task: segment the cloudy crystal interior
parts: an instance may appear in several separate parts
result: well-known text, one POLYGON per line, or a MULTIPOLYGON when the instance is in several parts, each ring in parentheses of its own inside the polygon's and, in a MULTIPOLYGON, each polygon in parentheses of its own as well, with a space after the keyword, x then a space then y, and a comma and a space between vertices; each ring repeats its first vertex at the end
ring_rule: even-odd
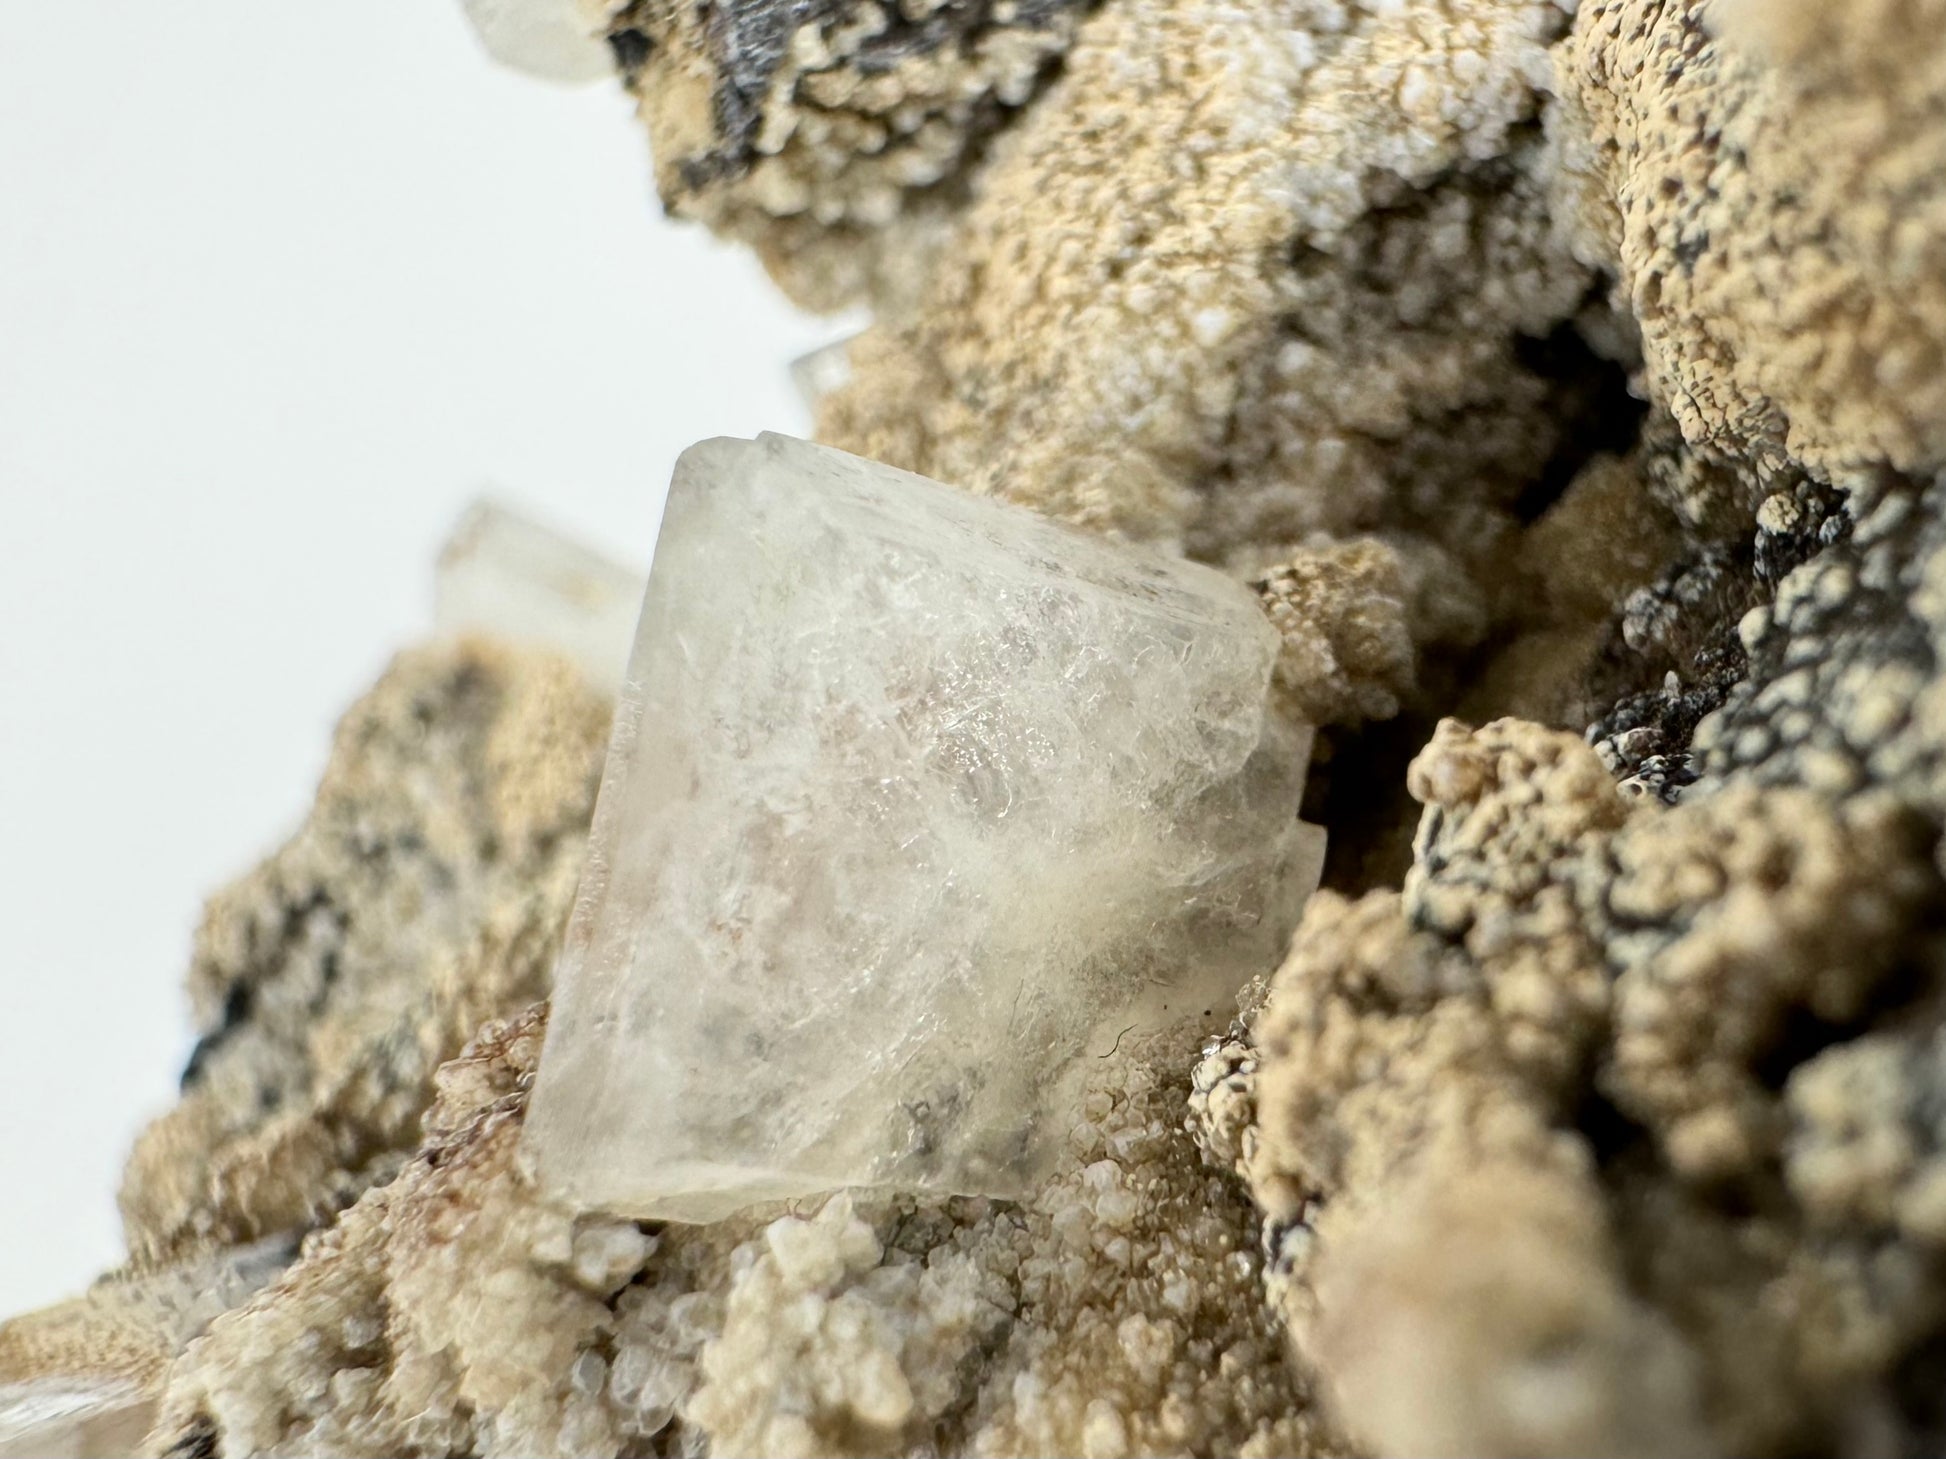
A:
POLYGON ((847 1186, 1012 1196, 1031 1185, 1073 1121, 1080 1072, 1119 1038, 1193 1017, 1226 1022, 1238 984, 1275 964, 1318 870, 1321 835, 1297 819, 1311 734, 1272 715, 1265 699, 1278 641, 1249 592, 1217 571, 1113 545, 1019 509, 819 446, 768 436, 698 444, 677 465, 629 664, 527 1128, 527 1151, 549 1189, 575 1204, 643 1217, 706 1222, 748 1206, 847 1186))

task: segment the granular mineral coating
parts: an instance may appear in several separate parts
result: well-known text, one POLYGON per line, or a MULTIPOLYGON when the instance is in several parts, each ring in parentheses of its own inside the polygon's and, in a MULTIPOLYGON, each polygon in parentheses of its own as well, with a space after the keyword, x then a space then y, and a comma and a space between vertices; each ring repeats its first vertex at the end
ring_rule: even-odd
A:
POLYGON ((770 435, 698 444, 676 466, 620 704, 524 1139, 545 1187, 574 1205, 647 1218, 709 1222, 747 1206, 851 1186, 1014 1197, 1030 1189, 1074 1121, 1082 1070, 1118 1040, 1190 1018, 1223 1025, 1242 981, 1275 965, 1319 870, 1320 834, 1297 819, 1311 732, 1276 717, 1266 699, 1279 639, 1246 589, 1205 567, 1127 549, 1006 505, 830 449, 770 435))

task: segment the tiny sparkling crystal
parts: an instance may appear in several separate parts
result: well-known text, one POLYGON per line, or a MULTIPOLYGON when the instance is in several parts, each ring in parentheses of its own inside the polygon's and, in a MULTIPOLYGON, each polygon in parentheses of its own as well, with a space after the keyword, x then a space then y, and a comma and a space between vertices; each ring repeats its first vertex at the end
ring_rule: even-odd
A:
POLYGON ((1274 717, 1265 699, 1278 641, 1249 592, 1211 569, 1124 549, 1009 506, 825 448, 772 436, 694 446, 676 467, 628 670, 525 1137, 542 1181, 571 1203, 649 1218, 712 1221, 747 1205, 856 1185, 1017 1196, 1043 1171, 1071 1122, 1083 1065, 1125 1033, 1228 1012, 1237 985, 1274 964, 1317 874, 1321 836, 1296 819, 1311 735, 1274 717))

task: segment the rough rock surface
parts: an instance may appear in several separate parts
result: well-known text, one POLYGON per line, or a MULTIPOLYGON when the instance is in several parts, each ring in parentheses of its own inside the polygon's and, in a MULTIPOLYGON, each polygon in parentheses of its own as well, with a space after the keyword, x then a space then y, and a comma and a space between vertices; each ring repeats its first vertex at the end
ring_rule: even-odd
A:
POLYGON ((916 289, 917 265, 965 197, 966 179, 990 140, 1038 90, 1069 44, 1087 0, 1006 0, 999 4, 946 0, 733 0, 701 7, 664 0, 610 0, 608 37, 618 65, 655 139, 656 179, 665 207, 754 245, 786 290, 811 307, 836 308, 870 292, 884 299, 916 289))
MULTIPOLYGON (((311 1228, 297 1263, 168 1362, 191 1329, 138 1324, 168 1452, 979 1453, 1926 1453, 1946 1447, 1946 659, 1946 0, 1102 0, 1098 5, 746 0, 710 8, 608 4, 608 42, 648 124, 667 205, 751 244, 797 298, 876 311, 819 412, 825 440, 1114 534, 1176 546, 1252 581, 1283 641, 1279 692, 1331 730, 1308 807, 1338 848, 1281 970, 1201 1058, 1167 1041, 1112 1051, 1062 1169, 1021 1203, 850 1201, 684 1230, 574 1219, 540 1205, 512 1157, 542 1013, 490 1025, 431 1082, 478 1025, 538 999, 570 886, 605 710, 542 663, 486 650, 408 658, 349 722, 310 828, 212 912, 192 981, 211 1045, 133 1165, 125 1200, 138 1259, 225 1262, 235 1242, 311 1228)), ((37 1363, 32 1325, 11 1325, 0 1350, 37 1363)))
POLYGON ((1641 335, 1648 379, 1693 446, 1769 472, 1803 466, 1828 477, 1879 464, 1906 471, 1934 468, 1946 457, 1946 87, 1946 5, 1939 0, 1875 0, 1835 7, 1813 0, 1732 0, 1714 5, 1653 0, 1591 0, 1581 6, 1561 66, 1572 109, 1583 114, 1601 201, 1599 225, 1641 335))
POLYGON ((1329 1452, 1259 1294, 1254 1216, 1238 1184, 1204 1165, 1181 1126, 1185 1048, 1131 1048, 1103 1067, 1061 1170, 1032 1203, 827 1200, 814 1208, 708 1226, 664 1228, 569 1215, 546 1205, 514 1158, 546 1016, 540 1006, 483 1031, 440 1075, 425 1144, 392 1183, 368 1192, 253 1301, 219 1319, 170 1371, 154 1447, 167 1453, 574 1454, 658 1452, 751 1454, 1329 1452))
POLYGON ((1674 806, 1623 795, 1596 755, 1575 737, 1508 720, 1473 733, 1449 721, 1412 767, 1412 791, 1428 806, 1405 890, 1315 903, 1254 1029, 1253 1071, 1227 1099, 1254 1112, 1244 1135, 1214 1144, 1246 1171, 1266 1216, 1271 1292, 1305 1357, 1325 1374, 1350 1431, 1383 1452, 1769 1452, 1810 1431, 1835 1444, 1867 1418, 1869 1379, 1946 1317, 1946 1291, 1927 1279, 1925 1252, 1889 1249, 1873 1223, 1824 1221, 1794 1197, 1803 1108, 1821 1114, 1816 1157, 1835 1185, 1860 1178, 1838 1149, 1856 1106, 1842 1068, 1800 1093, 1795 1060, 1902 1012, 1927 910, 1941 895, 1929 829, 1890 795, 1828 801, 1801 789, 1766 791, 1745 783, 1674 806))
POLYGON ((0 1385, 54 1378, 125 1380, 137 1384, 153 1383, 181 1349, 213 1320, 266 1283, 294 1254, 292 1242, 275 1238, 251 1245, 220 1248, 178 1264, 142 1273, 123 1271, 104 1276, 81 1297, 17 1318, 0 1328, 0 1385))
POLYGON ((1555 445, 1542 400, 1552 387, 1519 361, 1516 335, 1541 339, 1578 309, 1591 277, 1547 227, 1538 92, 1563 15, 1552 3, 1232 7, 1217 0, 1137 0, 1100 9, 1081 25, 1058 79, 993 149, 974 195, 911 308, 890 310, 851 347, 852 380, 823 403, 819 424, 832 442, 1129 536, 1192 544, 1201 556, 1265 566, 1313 533, 1422 528, 1435 509, 1452 553, 1491 556, 1505 507, 1555 445))
POLYGON ((207 1246, 303 1230, 389 1176, 416 1142, 434 1068, 454 1055, 484 1019, 514 1011, 542 994, 577 876, 611 710, 567 661, 476 642, 404 653, 340 725, 315 806, 303 829, 261 866, 210 900, 188 974, 191 1003, 203 1036, 184 1073, 182 1101, 141 1135, 129 1165, 121 1200, 131 1254, 143 1265, 191 1256, 207 1246))

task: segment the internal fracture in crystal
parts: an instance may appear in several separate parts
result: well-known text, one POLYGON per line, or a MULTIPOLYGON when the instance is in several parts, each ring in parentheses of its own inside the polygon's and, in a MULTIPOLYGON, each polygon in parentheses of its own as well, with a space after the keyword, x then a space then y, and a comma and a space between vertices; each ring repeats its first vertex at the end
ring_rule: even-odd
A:
POLYGON ((670 490, 566 946, 526 1138, 543 1183, 573 1203, 649 1218, 708 1221, 755 1203, 856 1186, 1018 1196, 1043 1172, 1074 1116, 1082 1068, 1121 1037, 1199 1017, 1223 1023, 1238 985, 1275 964, 1318 870, 1319 835, 1296 819, 1311 737, 1266 707, 1278 639, 1249 592, 1211 569, 1123 548, 1009 506, 825 448, 768 436, 705 442, 683 455, 670 490))

